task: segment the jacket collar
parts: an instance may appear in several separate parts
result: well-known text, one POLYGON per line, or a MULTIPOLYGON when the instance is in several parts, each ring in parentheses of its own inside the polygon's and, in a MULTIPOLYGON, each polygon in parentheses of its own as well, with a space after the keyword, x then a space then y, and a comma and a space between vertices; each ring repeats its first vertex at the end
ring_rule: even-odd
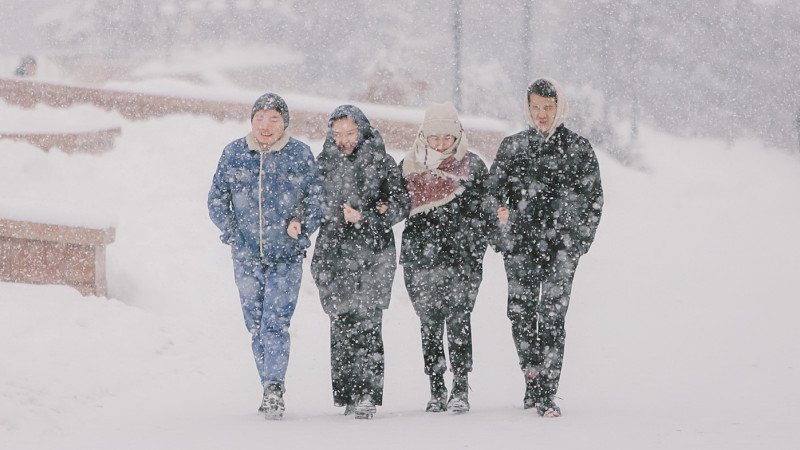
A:
POLYGON ((253 151, 262 152, 276 152, 282 150, 286 145, 289 141, 290 137, 289 133, 285 131, 278 140, 270 147, 266 148, 258 142, 254 135, 252 131, 247 134, 246 139, 247 144, 249 150, 253 151))

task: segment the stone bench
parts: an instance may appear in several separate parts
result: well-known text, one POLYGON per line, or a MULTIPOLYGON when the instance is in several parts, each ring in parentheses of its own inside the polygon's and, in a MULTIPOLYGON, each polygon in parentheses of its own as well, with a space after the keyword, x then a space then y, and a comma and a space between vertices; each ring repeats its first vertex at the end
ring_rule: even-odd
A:
POLYGON ((59 284, 72 286, 84 295, 106 296, 107 292, 105 264, 105 254, 106 246, 115 240, 115 228, 97 229, 0 219, 0 281, 4 281, 37 284, 59 284))

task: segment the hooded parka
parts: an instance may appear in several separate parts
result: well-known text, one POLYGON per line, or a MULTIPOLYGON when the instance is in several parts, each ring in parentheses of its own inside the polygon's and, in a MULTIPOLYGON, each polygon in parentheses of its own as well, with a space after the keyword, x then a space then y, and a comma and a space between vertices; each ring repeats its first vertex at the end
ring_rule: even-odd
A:
POLYGON ((376 405, 382 404, 384 364, 383 360, 382 313, 389 305, 396 266, 395 242, 392 227, 407 217, 410 203, 402 183, 401 174, 392 157, 386 153, 382 137, 356 106, 344 105, 335 109, 330 118, 327 136, 317 160, 324 182, 326 193, 326 207, 312 259, 311 271, 319 291, 323 309, 331 318, 331 369, 334 405, 349 406, 367 400, 376 405), (353 120, 358 127, 359 139, 351 154, 345 154, 335 142, 332 128, 336 121, 344 118, 353 120), (356 224, 345 220, 343 210, 345 204, 360 212, 361 217, 356 224))
POLYGON ((328 133, 317 162, 324 181, 326 196, 326 207, 313 255, 311 270, 320 292, 323 309, 329 315, 337 315, 360 310, 385 309, 389 306, 391 286, 396 268, 396 251, 392 227, 407 217, 410 203, 402 183, 401 175, 392 157, 386 153, 383 140, 378 131, 372 127, 363 112, 355 106, 343 105, 336 109, 329 120, 328 133), (359 143, 350 155, 346 155, 334 141, 331 128, 334 122, 342 117, 354 120, 360 132, 359 143), (342 211, 344 203, 357 210, 363 215, 356 225, 345 221, 342 211), (363 276, 367 270, 376 278, 368 279, 363 276), (388 207, 383 214, 379 210, 384 203, 388 207))

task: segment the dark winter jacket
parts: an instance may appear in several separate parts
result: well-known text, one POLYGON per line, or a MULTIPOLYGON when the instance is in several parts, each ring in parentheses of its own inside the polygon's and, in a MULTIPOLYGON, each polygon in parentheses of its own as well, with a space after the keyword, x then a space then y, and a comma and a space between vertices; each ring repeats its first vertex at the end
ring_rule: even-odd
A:
POLYGON ((233 257, 238 259, 260 260, 266 264, 301 262, 310 243, 310 235, 318 228, 322 216, 323 196, 322 181, 312 153, 307 145, 293 138, 289 139, 283 148, 267 152, 249 149, 245 137, 232 142, 223 150, 208 198, 209 215, 217 227, 222 231, 221 240, 232 247, 233 257), (286 234, 290 221, 299 221, 302 226, 302 231, 296 240, 286 234))
POLYGON ((586 253, 592 244, 601 215, 603 203, 603 193, 597 159, 589 142, 560 124, 547 141, 534 127, 503 139, 490 172, 489 191, 491 197, 490 208, 494 214, 498 206, 507 206, 510 210, 509 224, 501 226, 493 241, 496 249, 506 255, 525 254, 537 255, 545 260, 551 260, 560 250, 582 254, 586 253))
POLYGON ((402 183, 401 174, 392 157, 386 153, 384 143, 378 131, 372 127, 364 114, 356 106, 342 105, 334 111, 329 121, 328 134, 317 160, 324 182, 326 194, 326 208, 319 234, 316 241, 311 270, 319 289, 323 308, 330 315, 342 314, 357 309, 388 308, 392 281, 396 268, 396 252, 392 227, 407 217, 411 205, 402 183), (346 155, 333 140, 332 123, 341 117, 355 120, 360 134, 358 143, 351 155, 346 155), (361 213, 361 219, 355 224, 345 221, 342 208, 345 203, 361 213), (366 280, 367 267, 372 274, 378 273, 370 280, 366 280), (389 207, 384 213, 380 213, 379 208, 384 204, 389 207))
POLYGON ((406 221, 402 237, 400 262, 408 270, 414 270, 418 268, 457 267, 469 265, 473 268, 480 268, 487 246, 487 224, 490 218, 484 206, 486 191, 485 182, 488 176, 488 171, 484 162, 475 154, 468 152, 464 157, 469 159, 469 179, 462 182, 463 192, 447 203, 409 217, 406 221))

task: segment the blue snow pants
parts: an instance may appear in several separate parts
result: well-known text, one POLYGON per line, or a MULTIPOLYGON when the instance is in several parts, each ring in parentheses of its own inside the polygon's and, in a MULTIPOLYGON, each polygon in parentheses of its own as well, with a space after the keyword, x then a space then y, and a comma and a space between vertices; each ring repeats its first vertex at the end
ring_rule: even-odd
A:
POLYGON ((282 263, 267 265, 258 261, 234 259, 234 274, 240 297, 246 327, 252 336, 252 349, 262 385, 276 384, 280 386, 281 390, 285 390, 285 375, 288 364, 290 348, 290 336, 288 330, 297 302, 302 275, 302 263, 282 263))

